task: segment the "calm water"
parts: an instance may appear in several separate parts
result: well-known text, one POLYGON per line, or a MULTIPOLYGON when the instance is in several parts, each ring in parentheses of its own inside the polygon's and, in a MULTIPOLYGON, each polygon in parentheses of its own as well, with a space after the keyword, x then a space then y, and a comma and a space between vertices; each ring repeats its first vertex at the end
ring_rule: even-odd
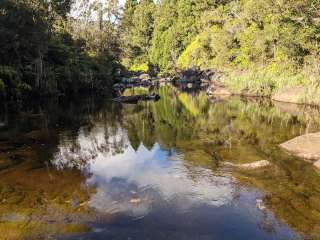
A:
POLYGON ((185 93, 169 87, 159 89, 161 101, 126 105, 117 104, 107 99, 84 98, 78 101, 62 99, 43 103, 29 103, 14 112, 11 105, 2 106, 0 117, 0 235, 6 239, 207 239, 320 239, 320 174, 308 163, 290 156, 278 148, 278 144, 304 133, 320 131, 320 113, 316 110, 272 102, 236 98, 222 99, 209 99, 202 93, 185 93), (243 168, 244 164, 253 163, 266 159, 270 165, 254 169, 243 168))

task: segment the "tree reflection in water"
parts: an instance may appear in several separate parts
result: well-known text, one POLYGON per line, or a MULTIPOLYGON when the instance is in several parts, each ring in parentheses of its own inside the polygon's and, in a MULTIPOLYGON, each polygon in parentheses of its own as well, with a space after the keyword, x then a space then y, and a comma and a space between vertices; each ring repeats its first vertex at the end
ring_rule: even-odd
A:
POLYGON ((159 89, 160 102, 140 103, 136 105, 120 105, 105 101, 88 99, 80 103, 61 103, 47 104, 34 110, 22 111, 18 115, 6 114, 0 119, 6 126, 0 126, 1 170, 0 174, 2 199, 6 199, 0 209, 4 221, 0 231, 6 233, 11 223, 17 230, 17 222, 13 216, 20 216, 18 223, 27 217, 29 225, 21 231, 21 236, 42 233, 50 234, 89 231, 103 220, 113 234, 126 237, 142 227, 126 220, 124 229, 109 224, 117 215, 139 220, 147 232, 157 228, 169 234, 168 221, 178 232, 178 238, 184 236, 191 227, 194 231, 186 235, 191 239, 205 233, 209 236, 241 238, 245 237, 293 239, 295 230, 313 238, 320 236, 319 224, 320 220, 320 176, 310 164, 289 156, 278 148, 278 144, 307 131, 318 131, 320 127, 320 114, 315 110, 301 107, 295 110, 263 101, 232 98, 225 101, 210 102, 202 93, 190 95, 178 92, 169 87, 159 89), (261 169, 248 170, 231 167, 255 162, 267 159, 272 165, 261 169), (62 213, 59 217, 48 213, 50 208, 62 213), (48 222, 55 220, 54 228, 48 228, 48 222), (31 219, 42 219, 37 227, 31 219), (71 221, 64 220, 63 215, 71 221))

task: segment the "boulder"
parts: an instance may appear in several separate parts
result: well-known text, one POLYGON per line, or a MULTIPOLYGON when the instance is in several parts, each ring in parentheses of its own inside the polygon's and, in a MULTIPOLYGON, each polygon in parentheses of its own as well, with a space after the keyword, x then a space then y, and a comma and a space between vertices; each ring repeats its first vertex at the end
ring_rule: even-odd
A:
POLYGON ((305 92, 305 88, 301 86, 298 86, 294 87, 288 87, 283 89, 279 91, 275 94, 272 97, 273 100, 282 102, 293 103, 301 103, 301 101, 305 92))
POLYGON ((117 83, 113 85, 113 89, 116 90, 122 89, 125 88, 125 85, 121 83, 117 83))
POLYGON ((195 82, 200 81, 201 77, 201 72, 195 67, 191 68, 190 68, 181 72, 180 74, 180 78, 185 81, 190 82, 195 82))
POLYGON ((313 161, 317 161, 313 164, 320 169, 320 132, 316 133, 312 133, 303 135, 295 138, 284 143, 279 146, 284 149, 290 153, 298 157, 305 159, 305 160, 315 162, 313 161))
POLYGON ((114 76, 117 77, 124 77, 128 75, 128 73, 124 70, 120 68, 117 68, 114 73, 114 76))
POLYGON ((145 73, 146 74, 141 74, 139 77, 140 80, 143 81, 147 81, 151 79, 151 76, 150 75, 145 73))
POLYGON ((216 71, 211 69, 205 69, 207 70, 203 70, 201 73, 201 80, 204 81, 214 81, 218 75, 216 71))
POLYGON ((207 94, 211 96, 218 95, 222 95, 229 96, 233 94, 229 91, 229 90, 224 87, 220 86, 216 86, 215 84, 211 84, 207 90, 207 94))

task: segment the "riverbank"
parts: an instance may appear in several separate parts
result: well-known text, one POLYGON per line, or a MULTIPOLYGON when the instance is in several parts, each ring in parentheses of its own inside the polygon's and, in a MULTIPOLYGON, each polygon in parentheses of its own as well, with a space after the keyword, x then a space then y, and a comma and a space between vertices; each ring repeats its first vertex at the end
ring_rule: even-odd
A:
POLYGON ((282 102, 320 106, 320 89, 317 83, 316 77, 308 76, 303 73, 273 72, 267 69, 256 69, 252 71, 227 72, 222 75, 222 80, 226 89, 233 95, 238 95, 260 97, 266 97, 276 101, 282 102))
POLYGON ((214 77, 210 79, 210 85, 207 91, 208 95, 214 96, 223 95, 236 95, 248 97, 255 97, 268 98, 275 101, 282 102, 315 106, 320 106, 320 89, 317 84, 317 81, 310 76, 308 77, 301 73, 296 74, 282 73, 273 73, 267 70, 260 69, 262 70, 256 70, 250 71, 229 71, 219 72, 215 71, 214 77))
POLYGON ((233 71, 231 70, 219 71, 212 69, 204 69, 190 68, 183 70, 176 69, 172 74, 172 72, 160 77, 155 77, 148 74, 141 74, 141 72, 134 74, 130 77, 119 79, 118 84, 114 85, 114 90, 118 91, 126 88, 143 87, 147 87, 169 83, 184 82, 192 84, 198 84, 204 88, 207 88, 207 94, 212 96, 219 95, 238 95, 248 97, 257 97, 268 98, 278 102, 282 102, 315 106, 320 106, 320 89, 317 83, 317 77, 313 75, 308 76, 303 73, 293 73, 277 71, 273 72, 268 69, 257 69, 245 71, 233 71))

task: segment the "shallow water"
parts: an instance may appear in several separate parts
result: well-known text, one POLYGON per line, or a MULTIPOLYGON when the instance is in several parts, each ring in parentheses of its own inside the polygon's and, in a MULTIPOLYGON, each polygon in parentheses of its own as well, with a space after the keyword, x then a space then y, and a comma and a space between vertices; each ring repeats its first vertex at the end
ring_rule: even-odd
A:
POLYGON ((0 234, 6 239, 320 239, 320 174, 311 164, 290 156, 279 148, 278 144, 306 132, 315 132, 320 130, 320 113, 315 109, 251 99, 230 98, 226 99, 209 99, 202 93, 182 92, 170 87, 164 87, 159 90, 162 99, 157 102, 146 102, 135 105, 121 105, 106 99, 84 98, 78 101, 62 99, 22 106, 19 111, 12 111, 12 106, 8 105, 1 110, 0 121, 0 234), (270 164, 261 168, 249 169, 241 166, 266 159, 270 164))

